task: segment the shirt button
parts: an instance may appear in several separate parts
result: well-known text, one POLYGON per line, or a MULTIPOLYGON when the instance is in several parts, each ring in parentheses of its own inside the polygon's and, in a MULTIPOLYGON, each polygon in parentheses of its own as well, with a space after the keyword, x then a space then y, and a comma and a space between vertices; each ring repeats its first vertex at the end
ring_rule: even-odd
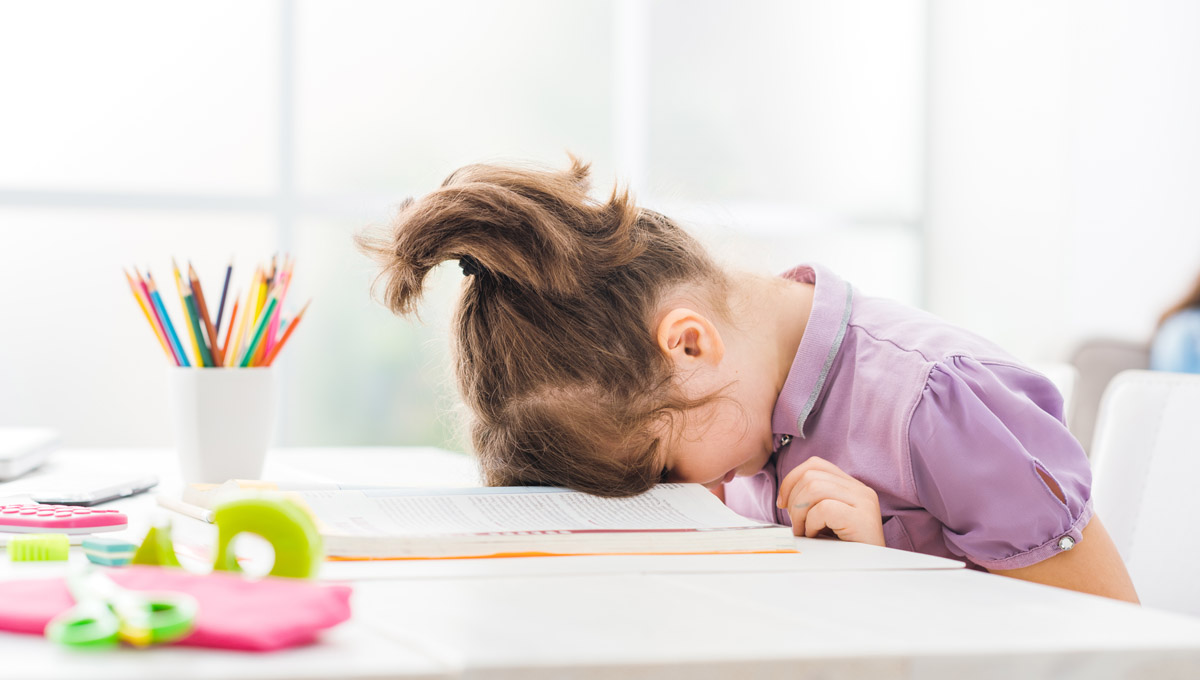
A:
POLYGON ((1071 550, 1075 544, 1075 540, 1069 536, 1064 536, 1059 539, 1058 544, 1058 548, 1063 551, 1071 550))
POLYGON ((780 439, 780 447, 787 446, 790 442, 792 438, 791 435, 783 434, 780 439))

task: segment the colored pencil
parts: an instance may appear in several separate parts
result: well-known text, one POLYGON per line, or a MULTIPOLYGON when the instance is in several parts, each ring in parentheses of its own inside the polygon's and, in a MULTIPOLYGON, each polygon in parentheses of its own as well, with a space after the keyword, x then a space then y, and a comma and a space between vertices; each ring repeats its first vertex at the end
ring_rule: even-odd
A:
POLYGON ((228 324, 223 349, 225 356, 221 366, 229 366, 230 361, 229 357, 232 353, 229 345, 232 335, 234 327, 234 323, 239 307, 239 302, 240 293, 234 296, 234 302, 230 317, 230 323, 228 324))
MULTIPOLYGON (((220 333, 224 309, 232 271, 232 256, 230 262, 227 266, 220 301, 218 307, 215 325, 218 337, 220 333)), ((232 325, 232 313, 231 315, 231 327, 232 325)), ((223 350, 228 348, 222 347, 223 350)))
MULTIPOLYGON (((258 366, 266 353, 266 333, 264 328, 263 340, 257 344, 255 348, 254 353, 250 361, 250 366, 258 366)), ((265 318, 262 320, 267 321, 268 329, 270 324, 270 320, 265 318)), ((276 309, 278 309, 278 304, 276 304, 276 309)))
POLYGON ((264 268, 263 274, 259 282, 258 289, 256 293, 256 300, 252 322, 256 323, 261 313, 267 298, 269 286, 267 276, 268 272, 264 268))
POLYGON ((252 323, 253 307, 258 285, 259 278, 261 274, 261 268, 256 267, 255 274, 242 307, 237 330, 234 337, 234 347, 232 356, 227 352, 227 365, 233 367, 241 355, 241 349, 246 341, 246 332, 248 323, 252 323))
POLYGON ((195 300, 195 305, 198 310, 207 335, 213 366, 221 366, 222 358, 217 332, 209 314, 200 282, 193 266, 189 260, 188 267, 188 276, 191 290, 195 300))
POLYGON ((270 366, 298 324, 309 305, 312 303, 310 299, 301 309, 297 315, 287 323, 286 328, 278 341, 260 364, 265 367, 270 366))
POLYGON ((260 317, 251 341, 247 347, 240 365, 242 367, 246 367, 250 366, 259 345, 263 339, 268 321, 277 304, 277 299, 273 295, 269 300, 263 313, 260 317))
POLYGON ((151 313, 147 303, 154 304, 147 299, 143 297, 142 292, 129 273, 122 268, 123 273, 139 307, 143 313, 161 347, 166 355, 175 363, 175 358, 162 332, 151 313))
POLYGON ((172 342, 172 345, 176 352, 179 358, 181 366, 188 367, 191 365, 187 355, 179 339, 169 315, 165 307, 160 294, 150 272, 147 271, 146 276, 148 289, 155 304, 155 306, 172 342))
POLYGON ((145 298, 156 323, 156 327, 161 334, 172 357, 173 362, 178 366, 183 365, 179 352, 176 347, 167 331, 167 326, 154 301, 146 281, 136 267, 134 267, 134 275, 136 278, 136 283, 145 298))
POLYGON ((203 356, 200 347, 203 341, 202 335, 198 333, 193 329, 198 328, 198 324, 193 324, 190 315, 190 311, 185 296, 182 280, 179 269, 173 257, 172 259, 172 266, 183 315, 184 319, 184 325, 191 340, 193 349, 195 353, 196 364, 199 368, 204 366, 203 356))
POLYGON ((268 328, 266 341, 264 345, 266 351, 268 354, 275 345, 277 335, 280 331, 279 326, 283 308, 290 285, 292 270, 295 261, 285 257, 285 263, 280 274, 279 293, 279 303, 268 328))
MULTIPOLYGON (((200 316, 194 292, 188 283, 184 283, 184 303, 188 312, 189 320, 194 336, 202 340, 203 331, 200 325, 200 316)), ((207 344, 202 341, 199 345, 199 350, 202 362, 200 366, 215 366, 214 360, 207 344)))
POLYGON ((268 260, 256 266, 248 289, 234 292, 228 315, 224 310, 231 297, 229 289, 232 278, 232 258, 227 265, 218 307, 210 307, 195 267, 189 260, 182 271, 174 257, 170 259, 187 337, 182 329, 177 330, 165 305, 162 293, 149 270, 142 272, 137 267, 121 268, 134 299, 164 352, 177 367, 266 367, 272 365, 311 304, 309 299, 295 316, 284 314, 284 305, 290 291, 296 261, 287 253, 276 253, 268 260), (190 357, 183 344, 190 339, 194 356, 190 357), (214 323, 212 311, 218 313, 214 323))

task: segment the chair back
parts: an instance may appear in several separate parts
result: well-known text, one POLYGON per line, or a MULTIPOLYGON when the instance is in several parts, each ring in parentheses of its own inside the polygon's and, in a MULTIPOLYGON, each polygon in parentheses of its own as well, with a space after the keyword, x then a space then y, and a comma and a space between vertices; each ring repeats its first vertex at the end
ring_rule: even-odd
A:
POLYGON ((1200 527, 1200 495, 1195 487, 1200 479, 1200 375, 1132 370, 1118 374, 1105 391, 1097 419, 1092 458, 1094 506, 1125 562, 1143 605, 1200 615, 1200 527))
POLYGON ((1099 406, 1104 391, 1113 377, 1124 370, 1149 368, 1149 349, 1147 344, 1112 338, 1097 337, 1081 342, 1071 356, 1070 363, 1079 371, 1070 407, 1065 411, 1068 428, 1089 454, 1092 450, 1092 440, 1099 406))

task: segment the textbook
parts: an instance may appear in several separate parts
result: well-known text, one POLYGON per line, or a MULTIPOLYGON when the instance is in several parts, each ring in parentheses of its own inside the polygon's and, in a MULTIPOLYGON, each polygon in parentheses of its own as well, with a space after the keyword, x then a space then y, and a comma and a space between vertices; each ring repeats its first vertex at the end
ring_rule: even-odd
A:
MULTIPOLYGON (((644 494, 625 498, 606 498, 553 487, 372 488, 292 488, 282 492, 303 501, 315 517, 329 557, 345 559, 420 559, 552 555, 743 553, 796 552, 791 528, 758 522, 736 514, 699 484, 659 484, 644 494)), ((223 485, 192 485, 184 492, 184 503, 208 508, 233 495, 271 490, 275 485, 258 482, 228 482, 223 485)))

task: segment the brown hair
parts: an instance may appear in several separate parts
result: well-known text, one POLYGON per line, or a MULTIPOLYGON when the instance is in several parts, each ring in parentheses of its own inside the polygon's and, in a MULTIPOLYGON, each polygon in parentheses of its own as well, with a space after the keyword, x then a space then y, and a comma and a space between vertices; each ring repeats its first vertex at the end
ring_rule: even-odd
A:
POLYGON ((1200 277, 1198 277, 1190 291, 1182 300, 1173 305, 1162 314, 1158 322, 1159 328, 1172 316, 1186 309, 1200 307, 1200 277))
POLYGON ((488 485, 558 485, 609 497, 643 492, 661 479, 661 426, 720 395, 688 400, 676 387, 670 362, 659 349, 651 325, 659 298, 669 287, 686 282, 701 284, 715 308, 725 313, 726 277, 697 241, 664 215, 635 206, 627 191, 614 190, 607 202, 589 198, 588 165, 573 157, 565 172, 498 165, 469 165, 452 173, 439 189, 420 199, 405 201, 393 222, 380 233, 357 235, 358 246, 380 261, 384 303, 396 314, 413 315, 429 270, 445 260, 458 259, 466 277, 453 322, 455 369, 459 389, 473 416, 471 439, 488 485))

